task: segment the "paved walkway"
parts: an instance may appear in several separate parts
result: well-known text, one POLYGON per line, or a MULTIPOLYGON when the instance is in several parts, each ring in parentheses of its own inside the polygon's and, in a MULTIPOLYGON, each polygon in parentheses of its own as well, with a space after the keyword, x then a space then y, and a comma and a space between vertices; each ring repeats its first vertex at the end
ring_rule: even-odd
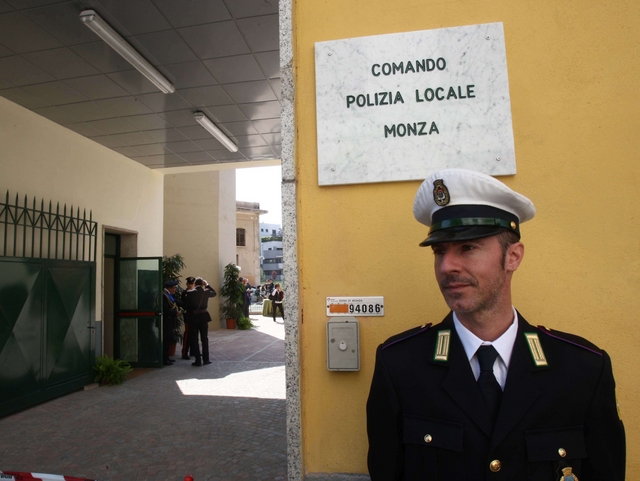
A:
POLYGON ((40 472, 101 480, 161 480, 182 481, 186 475, 192 475, 195 481, 286 480, 285 378, 284 367, 284 327, 280 318, 276 324, 271 318, 253 315, 257 329, 249 331, 210 331, 211 366, 193 367, 190 361, 178 359, 172 367, 150 370, 117 386, 108 386, 74 393, 9 416, 0 420, 0 471, 40 472))

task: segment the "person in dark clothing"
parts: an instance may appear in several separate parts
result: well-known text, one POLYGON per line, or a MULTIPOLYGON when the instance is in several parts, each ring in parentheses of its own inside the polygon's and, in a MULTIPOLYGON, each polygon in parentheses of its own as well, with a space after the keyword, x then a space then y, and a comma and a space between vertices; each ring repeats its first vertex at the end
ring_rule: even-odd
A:
MULTIPOLYGON (((190 350, 189 333, 189 315, 188 311, 185 311, 184 316, 184 332, 182 342, 182 352, 181 350, 182 359, 189 360, 190 358, 189 354, 190 350)), ((194 289, 195 285, 195 277, 187 277, 186 280, 187 287, 182 294, 182 298, 183 306, 186 306, 185 300, 187 291, 194 289)))
POLYGON ((175 362, 169 355, 169 349, 174 337, 174 333, 177 323, 177 318, 179 311, 179 305, 180 301, 177 301, 175 296, 179 280, 169 280, 164 283, 163 302, 163 327, 162 331, 163 335, 163 365, 168 366, 175 362))
POLYGON ((251 299, 253 291, 253 287, 249 283, 247 278, 243 278, 242 283, 244 290, 243 305, 242 310, 244 317, 249 317, 249 311, 251 303, 251 299))
POLYGON ((276 284, 271 296, 270 297, 272 301, 273 312, 273 321, 276 322, 277 309, 279 309, 282 315, 283 320, 284 322, 284 314, 283 305, 284 293, 281 289, 280 284, 276 284))
POLYGON ((434 260, 435 277, 450 312, 438 325, 425 324, 390 338, 378 347, 375 368, 367 405, 367 427, 369 442, 368 464, 371 481, 441 480, 470 481, 488 480, 523 481, 591 480, 623 481, 625 477, 626 442, 624 428, 617 407, 611 360, 606 352, 581 337, 528 323, 511 303, 511 280, 524 257, 524 246, 520 240, 520 224, 534 217, 535 209, 531 201, 490 176, 463 169, 448 169, 433 173, 421 186, 414 201, 414 217, 431 229, 420 246, 430 246, 434 260))
POLYGON ((210 364, 208 340, 208 324, 211 320, 211 317, 207 310, 209 298, 213 298, 217 295, 214 289, 203 278, 199 277, 195 279, 195 288, 185 292, 185 306, 188 312, 189 324, 189 334, 191 354, 195 356, 195 362, 192 363, 193 366, 200 366, 210 364), (202 357, 197 339, 199 334, 202 347, 202 357))

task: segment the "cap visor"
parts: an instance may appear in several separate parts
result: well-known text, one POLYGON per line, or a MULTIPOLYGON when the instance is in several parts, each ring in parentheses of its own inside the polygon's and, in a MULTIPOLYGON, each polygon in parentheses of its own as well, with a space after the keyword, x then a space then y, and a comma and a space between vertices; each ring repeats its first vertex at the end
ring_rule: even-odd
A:
POLYGON ((429 237, 419 244, 419 246, 423 247, 445 242, 452 242, 470 240, 487 237, 499 234, 507 229, 501 227, 479 226, 443 229, 430 233, 429 237))

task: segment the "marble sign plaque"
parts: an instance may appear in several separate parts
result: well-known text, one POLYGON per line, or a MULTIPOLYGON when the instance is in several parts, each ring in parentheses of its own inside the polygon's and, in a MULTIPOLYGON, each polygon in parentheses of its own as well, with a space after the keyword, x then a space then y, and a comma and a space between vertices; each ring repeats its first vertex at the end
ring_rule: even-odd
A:
POLYGON ((318 160, 319 185, 330 185, 413 180, 422 180, 435 170, 455 167, 471 169, 492 175, 508 175, 516 173, 510 102, 503 27, 502 23, 487 24, 320 42, 315 44, 318 160))

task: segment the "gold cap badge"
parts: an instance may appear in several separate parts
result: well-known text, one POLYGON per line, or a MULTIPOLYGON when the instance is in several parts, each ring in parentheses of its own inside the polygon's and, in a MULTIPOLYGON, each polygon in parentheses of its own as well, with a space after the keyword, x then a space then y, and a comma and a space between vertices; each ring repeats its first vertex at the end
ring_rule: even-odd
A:
POLYGON ((437 179, 433 182, 434 188, 433 192, 434 202, 439 206, 446 206, 450 201, 450 197, 449 192, 447 188, 444 184, 442 179, 437 179))

